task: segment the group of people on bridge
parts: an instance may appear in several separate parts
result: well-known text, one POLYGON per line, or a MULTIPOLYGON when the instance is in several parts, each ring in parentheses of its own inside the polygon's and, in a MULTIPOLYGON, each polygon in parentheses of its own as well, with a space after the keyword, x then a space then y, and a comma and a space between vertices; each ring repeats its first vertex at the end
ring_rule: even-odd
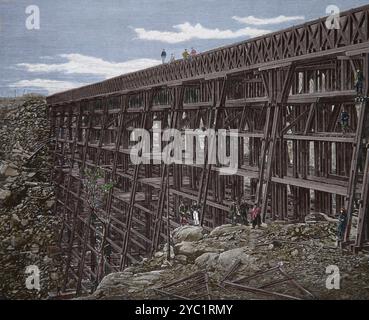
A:
MULTIPOLYGON (((188 51, 188 49, 185 49, 182 54, 183 61, 184 60, 190 60, 195 56, 198 54, 196 50, 192 46, 191 51, 188 51)), ((163 49, 161 55, 162 64, 165 64, 166 62, 167 57, 167 53, 165 49, 163 49)), ((169 63, 172 63, 177 60, 176 59, 174 53, 171 53, 170 60, 169 58, 169 63)))

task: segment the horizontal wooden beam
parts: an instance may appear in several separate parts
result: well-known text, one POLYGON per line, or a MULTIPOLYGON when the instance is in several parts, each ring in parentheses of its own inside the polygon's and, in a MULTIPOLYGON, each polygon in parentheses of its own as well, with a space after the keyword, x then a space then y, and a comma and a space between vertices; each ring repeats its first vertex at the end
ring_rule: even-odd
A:
POLYGON ((287 185, 308 189, 325 192, 338 195, 347 196, 347 188, 337 185, 328 184, 304 179, 301 179, 289 177, 280 178, 276 177, 272 177, 272 182, 287 185))
POLYGON ((354 143, 355 139, 354 137, 341 135, 342 136, 333 136, 325 135, 320 133, 320 135, 305 135, 287 134, 282 137, 286 140, 291 140, 310 141, 314 141, 331 142, 352 143, 354 143))

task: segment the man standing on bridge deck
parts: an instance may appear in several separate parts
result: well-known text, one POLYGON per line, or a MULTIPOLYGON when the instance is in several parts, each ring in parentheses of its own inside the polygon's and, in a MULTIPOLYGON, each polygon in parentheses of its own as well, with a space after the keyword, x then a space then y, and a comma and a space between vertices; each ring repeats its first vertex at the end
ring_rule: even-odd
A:
POLYGON ((187 49, 185 49, 185 50, 182 54, 184 60, 188 60, 190 56, 190 55, 187 49))
POLYGON ((164 48, 161 54, 162 63, 165 64, 165 62, 167 54, 165 50, 164 48))
POLYGON ((197 52, 192 46, 190 54, 191 59, 197 55, 197 52))

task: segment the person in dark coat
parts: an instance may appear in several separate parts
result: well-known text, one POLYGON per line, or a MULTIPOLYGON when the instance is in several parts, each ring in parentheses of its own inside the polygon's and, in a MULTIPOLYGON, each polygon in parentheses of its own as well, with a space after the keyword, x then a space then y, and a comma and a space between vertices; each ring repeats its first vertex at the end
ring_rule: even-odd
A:
POLYGON ((347 212, 345 208, 342 208, 340 211, 338 227, 337 232, 337 238, 338 242, 342 242, 344 239, 345 234, 347 226, 348 219, 347 214, 347 212))
POLYGON ((167 54, 165 50, 164 48, 161 54, 162 63, 164 64, 167 56, 167 54))
POLYGON ((361 70, 357 70, 355 76, 355 86, 357 93, 358 96, 363 94, 363 88, 364 76, 362 71, 361 70))
POLYGON ((248 204, 244 201, 240 203, 239 210, 239 211, 242 223, 246 226, 249 226, 248 215, 249 209, 248 204))
POLYGON ((341 124, 342 130, 345 134, 348 130, 349 126, 349 115, 347 111, 345 110, 343 110, 341 114, 341 124))
POLYGON ((237 223, 238 210, 237 203, 234 201, 231 206, 229 212, 229 216, 231 220, 232 225, 235 226, 237 223))

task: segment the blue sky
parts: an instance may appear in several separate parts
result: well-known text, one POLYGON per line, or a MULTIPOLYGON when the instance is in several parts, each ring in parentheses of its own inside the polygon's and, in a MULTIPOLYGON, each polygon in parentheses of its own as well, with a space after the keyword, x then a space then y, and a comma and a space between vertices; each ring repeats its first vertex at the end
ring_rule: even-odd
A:
POLYGON ((326 7, 332 4, 338 6, 341 11, 367 4, 369 1, 355 0, 256 0, 86 0, 0 0, 0 96, 8 96, 25 92, 36 92, 48 94, 106 79, 114 76, 159 64, 161 51, 164 47, 169 55, 173 52, 178 59, 184 49, 194 47, 200 52, 294 25, 326 15, 326 7), (25 11, 29 5, 36 5, 40 10, 40 30, 27 30, 25 22, 28 16, 25 11))

